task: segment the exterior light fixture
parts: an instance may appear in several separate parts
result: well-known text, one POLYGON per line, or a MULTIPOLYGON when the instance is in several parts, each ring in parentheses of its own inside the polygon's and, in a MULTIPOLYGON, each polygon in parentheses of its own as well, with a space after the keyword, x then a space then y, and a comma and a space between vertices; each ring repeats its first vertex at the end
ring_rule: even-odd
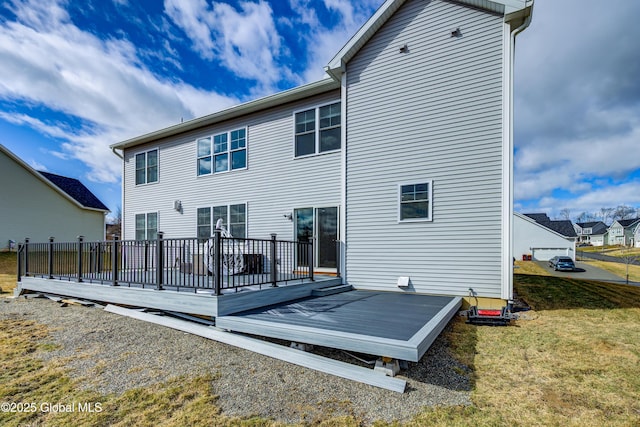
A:
POLYGON ((454 37, 458 38, 462 36, 462 33, 460 29, 461 28, 457 28, 451 32, 451 37, 454 37))

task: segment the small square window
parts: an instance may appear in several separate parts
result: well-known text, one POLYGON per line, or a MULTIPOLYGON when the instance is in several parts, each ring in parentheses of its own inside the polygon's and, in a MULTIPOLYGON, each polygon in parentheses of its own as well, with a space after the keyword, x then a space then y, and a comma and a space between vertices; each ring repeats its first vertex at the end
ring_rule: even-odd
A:
POLYGON ((432 181, 415 184, 404 184, 399 186, 399 221, 430 221, 432 216, 432 181))

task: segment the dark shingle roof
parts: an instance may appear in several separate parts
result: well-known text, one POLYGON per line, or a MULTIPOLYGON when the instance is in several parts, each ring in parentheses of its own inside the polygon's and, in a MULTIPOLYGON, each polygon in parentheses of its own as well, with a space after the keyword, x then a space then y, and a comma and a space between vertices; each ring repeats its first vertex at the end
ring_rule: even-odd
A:
POLYGON ((625 228, 636 223, 638 221, 640 221, 640 218, 634 218, 636 219, 631 219, 619 220, 617 221, 619 224, 625 228))
POLYGON ((543 213, 535 213, 531 214, 523 214, 532 219, 537 223, 566 237, 578 237, 571 221, 567 220, 561 220, 553 221, 549 218, 547 214, 543 213))
POLYGON ((89 208, 108 211, 109 209, 86 187, 77 179, 62 176, 46 172, 39 171, 39 173, 83 206, 89 208))
POLYGON ((583 229, 587 228, 591 228, 592 230, 592 234, 597 235, 606 233, 608 229, 607 225, 604 222, 600 221, 594 221, 596 222, 591 222, 575 223, 583 229))
POLYGON ((524 215, 530 218, 539 223, 543 222, 547 222, 551 221, 547 214, 543 213, 525 213, 524 215))
POLYGON ((542 225, 566 237, 577 237, 575 230, 571 221, 567 220, 558 220, 554 221, 538 222, 542 225))

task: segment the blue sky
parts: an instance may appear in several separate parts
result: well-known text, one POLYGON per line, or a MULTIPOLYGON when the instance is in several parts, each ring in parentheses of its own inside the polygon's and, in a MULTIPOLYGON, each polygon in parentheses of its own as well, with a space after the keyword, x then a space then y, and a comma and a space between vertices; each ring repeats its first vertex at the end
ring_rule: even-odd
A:
MULTIPOLYGON (((243 102, 323 78, 323 66, 373 13, 383 0, 346 1, 342 0, 221 1, 199 0, 135 1, 131 0, 62 1, 58 0, 3 0, 0 4, 0 142, 35 168, 80 179, 113 211, 120 205, 120 160, 110 152, 108 145, 243 102)), ((570 209, 572 216, 622 204, 640 207, 640 26, 635 21, 640 14, 640 2, 621 0, 606 2, 591 0, 536 0, 532 25, 517 39, 515 79, 515 209, 526 212, 545 212, 556 218, 562 209, 570 209)))

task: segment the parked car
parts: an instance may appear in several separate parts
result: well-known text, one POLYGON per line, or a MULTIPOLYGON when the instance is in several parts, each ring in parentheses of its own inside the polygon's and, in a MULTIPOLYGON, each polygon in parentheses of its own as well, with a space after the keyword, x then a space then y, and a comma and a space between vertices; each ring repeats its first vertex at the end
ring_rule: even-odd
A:
POLYGON ((571 271, 575 270, 575 265, 573 261, 570 257, 564 256, 555 256, 549 260, 549 266, 553 268, 557 271, 571 271))

